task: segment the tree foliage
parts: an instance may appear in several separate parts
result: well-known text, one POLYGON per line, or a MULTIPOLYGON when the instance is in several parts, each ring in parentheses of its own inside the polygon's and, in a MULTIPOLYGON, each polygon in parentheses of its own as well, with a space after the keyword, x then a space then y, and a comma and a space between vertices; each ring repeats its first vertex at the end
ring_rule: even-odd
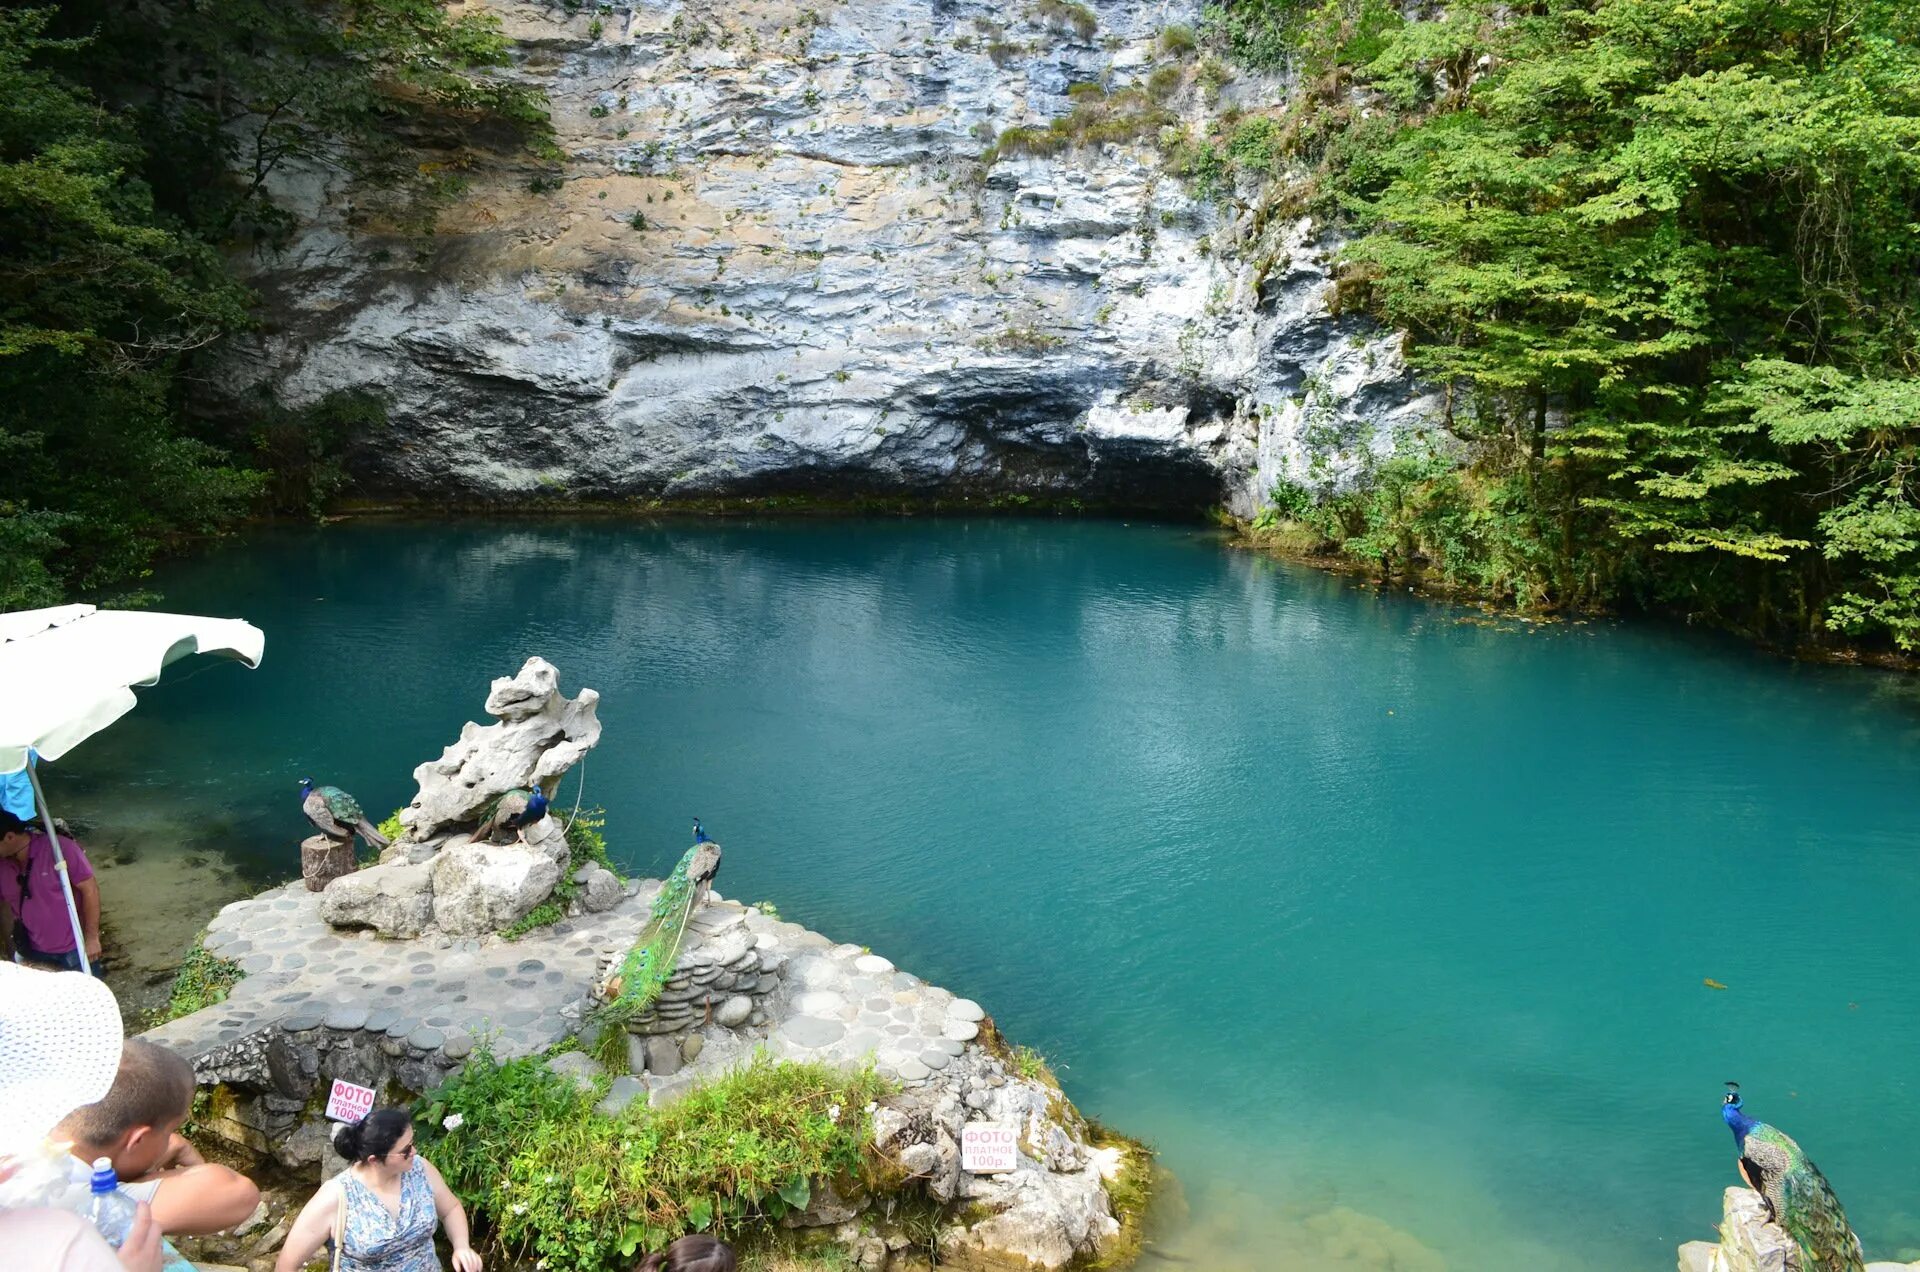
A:
POLYGON ((297 418, 262 406, 253 418, 219 430, 192 422, 185 409, 189 383, 220 339, 248 325, 250 297, 229 266, 232 251, 289 227, 289 214, 273 203, 274 179, 292 169, 348 173, 372 189, 391 191, 395 208, 428 205, 446 184, 440 165, 411 162, 414 147, 438 147, 443 157, 478 141, 540 142, 545 123, 538 96, 490 73, 506 60, 506 44, 489 20, 449 17, 433 0, 281 0, 159 0, 130 8, 76 0, 40 7, 0 7, 0 607, 37 604, 140 577, 156 552, 179 536, 215 531, 261 501, 305 509, 339 476, 313 453, 316 443, 377 415, 362 404, 333 404, 297 418))
POLYGON ((1897 0, 1552 0, 1522 8, 1473 0, 1411 22, 1362 0, 1337 0, 1310 15, 1256 4, 1215 33, 1258 55, 1246 22, 1254 10, 1295 35, 1286 57, 1314 83, 1288 121, 1294 160, 1310 170, 1316 199, 1355 232, 1341 262, 1343 295, 1408 333, 1410 362, 1449 391, 1442 427, 1469 444, 1474 472, 1423 479, 1401 499, 1415 554, 1440 544, 1420 522, 1449 506, 1510 522, 1492 561, 1455 562, 1547 604, 1631 601, 1671 606, 1774 636, 1797 638, 1832 629, 1920 648, 1920 9, 1897 0))

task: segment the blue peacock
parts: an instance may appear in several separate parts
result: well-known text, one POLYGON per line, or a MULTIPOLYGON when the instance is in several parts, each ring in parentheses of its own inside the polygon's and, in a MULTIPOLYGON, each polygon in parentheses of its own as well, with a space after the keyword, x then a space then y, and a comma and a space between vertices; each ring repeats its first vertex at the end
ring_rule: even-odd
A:
POLYGON ((317 786, 311 778, 302 778, 299 784, 300 802, 303 814, 322 834, 338 843, 350 842, 356 833, 372 847, 378 850, 389 847, 389 840, 380 833, 365 815, 360 804, 349 794, 335 786, 317 786))
POLYGON ((1738 1165, 1743 1178, 1765 1201, 1771 1220, 1785 1230, 1800 1249, 1800 1272, 1864 1272, 1863 1250, 1827 1180, 1791 1137, 1771 1126, 1745 1115, 1737 1083, 1729 1082, 1723 1105, 1723 1119, 1733 1132, 1739 1154, 1738 1165))
POLYGON ((498 835, 505 833, 524 839, 525 830, 547 815, 550 806, 548 798, 543 789, 537 785, 531 789, 513 789, 501 796, 490 813, 472 835, 469 842, 494 841, 498 835))

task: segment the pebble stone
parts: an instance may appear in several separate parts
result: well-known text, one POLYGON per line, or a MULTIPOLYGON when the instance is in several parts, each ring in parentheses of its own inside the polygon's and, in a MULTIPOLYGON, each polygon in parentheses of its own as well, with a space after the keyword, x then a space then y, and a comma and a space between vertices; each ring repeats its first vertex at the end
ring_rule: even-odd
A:
POLYGON ((926 1065, 915 1059, 910 1058, 904 1060, 896 1066, 896 1070, 902 1080, 909 1082, 915 1082, 923 1080, 930 1076, 931 1071, 926 1065))
POLYGON ((407 1035, 406 1040, 409 1047, 424 1051, 435 1051, 440 1049, 446 1039, 444 1033, 439 1029, 423 1025, 407 1035))
POLYGON ((956 999, 947 1007, 947 1015, 952 1019, 968 1022, 977 1022, 984 1019, 986 1013, 977 1003, 969 999, 956 999))
POLYGON ((838 1022, 806 1015, 788 1018, 780 1027, 780 1032, 795 1043, 810 1049, 825 1047, 840 1040, 845 1034, 845 1027, 838 1022))
POLYGON ((949 1020, 943 1032, 944 1037, 962 1043, 974 1040, 979 1034, 979 1026, 970 1022, 949 1020))
POLYGON ((334 1006, 324 1017, 324 1024, 329 1029, 344 1031, 362 1029, 368 1022, 369 1010, 363 1005, 351 1002, 344 1002, 334 1006))

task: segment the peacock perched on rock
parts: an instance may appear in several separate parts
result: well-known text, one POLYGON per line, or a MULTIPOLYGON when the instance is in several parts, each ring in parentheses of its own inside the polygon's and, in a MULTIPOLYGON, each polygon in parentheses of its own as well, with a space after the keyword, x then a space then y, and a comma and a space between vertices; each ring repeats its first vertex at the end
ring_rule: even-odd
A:
POLYGON ((334 786, 316 786, 311 778, 302 778, 299 787, 302 812, 315 828, 328 838, 340 843, 348 842, 357 834, 374 849, 381 850, 389 846, 389 840, 380 833, 365 815, 359 803, 349 794, 334 786))
POLYGON ((1864 1254, 1838 1200, 1825 1178, 1792 1138, 1772 1126, 1748 1117, 1743 1110, 1737 1083, 1729 1082, 1723 1105, 1723 1119, 1733 1132, 1739 1154, 1738 1167, 1744 1179, 1765 1201, 1770 1219, 1788 1234, 1800 1251, 1799 1272, 1864 1272, 1864 1254))
POLYGON ((495 842, 497 836, 504 833, 523 839, 525 830, 546 815, 549 809, 549 801, 543 789, 536 785, 532 790, 514 789, 501 796, 490 813, 473 833, 468 842, 495 842))

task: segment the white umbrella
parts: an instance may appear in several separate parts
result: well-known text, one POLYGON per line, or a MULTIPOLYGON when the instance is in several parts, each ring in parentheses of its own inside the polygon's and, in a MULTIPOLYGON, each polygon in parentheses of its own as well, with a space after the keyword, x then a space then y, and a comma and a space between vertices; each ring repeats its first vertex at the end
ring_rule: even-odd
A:
POLYGON ((137 705, 133 686, 155 684, 168 664, 191 653, 218 654, 257 667, 264 649, 264 635, 257 627, 240 620, 138 611, 100 611, 88 604, 0 614, 0 775, 26 770, 53 849, 82 968, 90 971, 63 852, 30 756, 54 760, 137 705))

